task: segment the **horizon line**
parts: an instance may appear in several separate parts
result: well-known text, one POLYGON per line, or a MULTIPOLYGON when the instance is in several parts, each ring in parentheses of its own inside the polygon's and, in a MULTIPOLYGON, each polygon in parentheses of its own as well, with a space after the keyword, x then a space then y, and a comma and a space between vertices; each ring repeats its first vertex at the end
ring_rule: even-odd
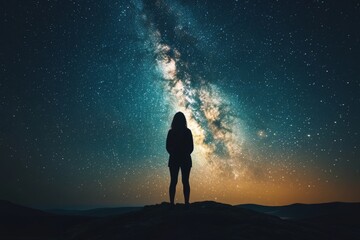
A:
MULTIPOLYGON (((30 204, 28 205, 14 202, 10 200, 0 199, 0 201, 12 203, 12 204, 25 207, 41 210, 69 210, 69 211, 73 210, 84 211, 98 209, 124 208, 142 208, 146 206, 151 206, 169 202, 165 201, 157 203, 140 205, 130 205, 132 204, 126 205, 122 204, 116 205, 91 205, 93 206, 87 205, 65 205, 61 206, 57 204, 53 205, 52 207, 48 206, 43 206, 36 204, 30 204)), ((332 201, 324 202, 308 203, 296 202, 287 204, 279 205, 269 205, 254 203, 244 203, 232 204, 211 200, 204 200, 202 201, 198 201, 190 202, 190 204, 196 203, 207 202, 213 202, 233 206, 250 205, 254 205, 266 207, 281 207, 295 205, 317 205, 337 203, 353 203, 351 204, 359 203, 360 205, 360 201, 332 201)), ((175 204, 184 204, 183 202, 179 202, 175 204)))

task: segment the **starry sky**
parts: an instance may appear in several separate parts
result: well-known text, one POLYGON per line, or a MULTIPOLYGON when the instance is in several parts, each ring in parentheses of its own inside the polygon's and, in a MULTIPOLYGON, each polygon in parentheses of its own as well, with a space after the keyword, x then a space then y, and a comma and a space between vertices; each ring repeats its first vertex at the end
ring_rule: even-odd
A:
MULTIPOLYGON (((0 79, 0 198, 31 206, 54 207, 133 206, 168 201, 169 175, 167 165, 168 155, 165 149, 165 140, 173 116, 178 110, 184 113, 194 137, 193 167, 191 173, 191 201, 211 200, 233 204, 250 203, 277 205, 299 202, 310 203, 337 201, 360 201, 360 69, 360 4, 356 1, 258 1, 232 0, 219 2, 214 0, 181 0, 85 1, 67 0, 18 1, 1 1, 0 79)), ((177 202, 183 202, 181 181, 178 183, 177 202)))

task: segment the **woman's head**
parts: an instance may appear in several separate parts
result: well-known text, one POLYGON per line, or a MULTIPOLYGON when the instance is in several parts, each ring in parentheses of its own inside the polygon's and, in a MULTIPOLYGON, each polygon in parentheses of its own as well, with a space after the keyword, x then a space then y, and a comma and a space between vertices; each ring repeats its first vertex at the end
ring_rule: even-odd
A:
POLYGON ((172 129, 182 129, 187 127, 187 124, 185 116, 182 112, 177 112, 174 116, 171 126, 172 129))

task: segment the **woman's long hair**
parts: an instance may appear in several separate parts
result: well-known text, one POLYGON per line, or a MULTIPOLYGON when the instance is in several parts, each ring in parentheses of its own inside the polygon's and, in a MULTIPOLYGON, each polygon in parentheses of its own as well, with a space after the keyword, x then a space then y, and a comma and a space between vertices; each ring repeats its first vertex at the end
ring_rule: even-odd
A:
POLYGON ((182 112, 177 112, 174 116, 171 126, 171 129, 183 129, 187 128, 187 124, 185 116, 182 112))

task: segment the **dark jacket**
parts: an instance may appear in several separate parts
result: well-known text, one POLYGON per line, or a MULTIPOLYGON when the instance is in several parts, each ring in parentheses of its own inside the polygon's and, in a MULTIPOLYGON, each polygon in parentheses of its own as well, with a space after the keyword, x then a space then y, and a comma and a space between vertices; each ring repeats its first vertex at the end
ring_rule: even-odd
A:
POLYGON ((187 128, 183 128, 185 129, 170 129, 168 132, 166 143, 166 148, 168 152, 170 155, 168 165, 169 167, 174 166, 192 166, 192 163, 191 154, 193 150, 193 139, 191 131, 187 128))

